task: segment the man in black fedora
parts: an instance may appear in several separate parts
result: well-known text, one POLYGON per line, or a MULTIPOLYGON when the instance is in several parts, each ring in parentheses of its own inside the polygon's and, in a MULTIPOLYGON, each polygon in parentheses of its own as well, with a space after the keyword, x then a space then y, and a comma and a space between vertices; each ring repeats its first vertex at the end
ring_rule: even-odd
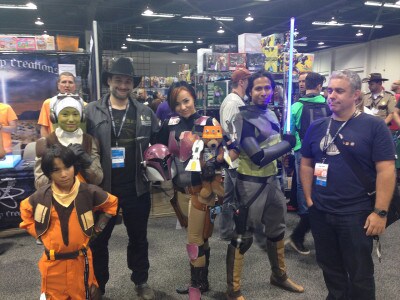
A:
POLYGON ((392 121, 400 124, 400 120, 398 115, 394 115, 396 101, 395 97, 391 93, 384 90, 382 83, 388 79, 382 77, 381 73, 370 73, 367 78, 365 78, 361 81, 364 83, 368 83, 368 85, 370 92, 363 95, 363 105, 367 107, 371 110, 374 115, 379 117, 382 119, 389 125, 392 121))
MULTIPOLYGON (((141 77, 135 76, 132 63, 129 58, 121 57, 116 60, 109 71, 102 74, 102 83, 109 87, 109 93, 103 96, 100 100, 88 104, 86 108, 87 124, 87 132, 99 140, 101 152, 101 164, 103 169, 104 177, 101 187, 118 197, 129 239, 127 251, 128 267, 132 270, 131 279, 135 285, 135 290, 141 299, 154 299, 154 293, 147 283, 149 266, 147 232, 147 225, 151 206, 149 188, 149 184, 143 177, 141 166, 142 152, 148 148, 149 143, 153 143, 155 136, 159 130, 157 118, 151 109, 135 100, 130 95, 133 89, 139 85, 141 77)), ((115 224, 115 218, 112 218, 100 236, 95 239, 91 246, 93 257, 94 271, 100 288, 104 294, 106 284, 109 278, 108 263, 108 242, 115 224)))

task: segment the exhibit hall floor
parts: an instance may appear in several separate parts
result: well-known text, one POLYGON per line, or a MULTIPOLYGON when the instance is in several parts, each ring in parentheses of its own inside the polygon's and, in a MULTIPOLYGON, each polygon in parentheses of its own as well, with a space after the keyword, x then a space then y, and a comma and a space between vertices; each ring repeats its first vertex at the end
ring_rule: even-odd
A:
MULTIPOLYGON (((282 290, 269 284, 270 268, 266 253, 254 243, 250 250, 246 253, 242 284, 242 291, 247 299, 254 300, 273 299, 277 300, 296 299, 300 300, 311 299, 325 299, 327 292, 323 281, 322 274, 315 261, 315 251, 311 235, 307 235, 306 245, 312 249, 311 254, 307 256, 301 255, 287 247, 286 258, 288 273, 291 278, 305 287, 305 294, 293 294, 282 290)), ((185 285, 188 281, 189 271, 189 263, 185 248, 185 230, 176 228, 176 218, 172 216, 150 219, 148 229, 150 264, 149 284, 155 289, 157 299, 170 300, 188 299, 187 296, 178 295, 175 291, 176 287, 185 285)), ((19 299, 39 299, 40 293, 40 277, 37 265, 38 260, 43 250, 42 246, 36 245, 35 240, 27 235, 19 235, 0 239, 0 244, 8 246, 8 250, 0 256, 0 299, 4 300, 19 299)), ((375 251, 374 252, 377 299, 388 300, 399 299, 400 291, 400 221, 389 228, 381 239, 383 256, 382 263, 378 262, 375 251)), ((130 280, 130 272, 126 264, 126 255, 127 237, 124 225, 116 226, 110 241, 110 280, 107 286, 106 299, 124 300, 137 299, 133 284, 130 280)), ((211 290, 203 295, 202 300, 217 299, 225 299, 224 293, 226 288, 225 257, 228 242, 218 240, 218 229, 216 225, 213 237, 210 238, 211 252, 210 275, 211 290)), ((296 213, 290 213, 287 218, 288 228, 288 236, 298 220, 296 213)))

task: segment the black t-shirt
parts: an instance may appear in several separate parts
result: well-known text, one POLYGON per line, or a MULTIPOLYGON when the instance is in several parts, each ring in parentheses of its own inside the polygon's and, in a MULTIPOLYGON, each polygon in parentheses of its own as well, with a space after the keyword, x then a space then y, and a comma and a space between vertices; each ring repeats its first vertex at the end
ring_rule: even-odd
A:
MULTIPOLYGON (((116 148, 116 143, 118 140, 118 147, 125 147, 125 166, 121 168, 112 168, 112 181, 113 193, 126 195, 131 194, 135 191, 135 149, 136 127, 136 110, 134 106, 130 104, 124 124, 118 139, 116 137, 113 128, 111 131, 111 146, 116 148)), ((126 110, 122 110, 112 109, 113 116, 115 123, 115 130, 117 136, 126 110)))
MULTIPOLYGON (((328 170, 327 187, 316 185, 314 179, 312 190, 312 197, 315 207, 323 211, 336 214, 349 214, 364 211, 370 211, 373 205, 362 184, 353 173, 338 150, 335 144, 331 144, 327 151, 326 159, 325 163, 329 165, 328 170)), ((363 113, 348 121, 340 132, 344 145, 351 154, 359 160, 364 171, 371 178, 375 179, 376 175, 375 162, 395 159, 395 152, 393 143, 390 132, 382 119, 363 113)), ((307 132, 302 144, 301 152, 304 157, 313 159, 315 163, 322 162, 324 141, 326 132, 330 118, 323 118, 312 123, 307 132)), ((329 142, 335 134, 344 122, 332 120, 329 142)))

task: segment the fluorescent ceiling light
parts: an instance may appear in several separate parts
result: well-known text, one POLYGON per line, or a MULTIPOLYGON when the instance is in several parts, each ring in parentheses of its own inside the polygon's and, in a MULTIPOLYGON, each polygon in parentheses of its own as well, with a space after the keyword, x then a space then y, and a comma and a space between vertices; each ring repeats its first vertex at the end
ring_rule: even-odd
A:
POLYGON ((367 24, 354 24, 351 26, 355 27, 368 28, 383 28, 383 25, 379 25, 367 24))
POLYGON ((322 45, 326 44, 322 41, 318 42, 318 45, 322 45))
POLYGON ((196 39, 196 43, 198 44, 202 44, 203 42, 199 37, 197 41, 196 39))
POLYGON ((139 39, 128 37, 127 36, 126 41, 133 42, 152 43, 157 43, 176 44, 193 44, 193 41, 183 40, 177 40, 151 39, 139 39))
POLYGON ((294 46, 299 47, 304 47, 308 46, 308 43, 300 42, 294 42, 294 46))
POLYGON ((171 14, 157 13, 147 14, 144 12, 140 15, 148 17, 155 17, 168 18, 172 18, 176 16, 180 16, 175 14, 171 14))
POLYGON ((324 22, 320 21, 315 21, 311 23, 313 24, 311 25, 327 26, 341 26, 345 25, 344 23, 340 23, 335 21, 324 22))
POLYGON ((37 6, 33 3, 30 2, 24 5, 8 4, 0 4, 0 8, 11 9, 18 9, 33 10, 37 10, 37 6))
POLYGON ((213 18, 218 21, 234 21, 234 18, 232 17, 220 17, 214 16, 213 18))
POLYGON ((217 33, 220 33, 221 34, 225 32, 223 28, 221 27, 219 27, 219 30, 218 28, 217 33))
POLYGON ((218 21, 232 21, 235 19, 232 17, 221 17, 217 16, 209 17, 211 16, 194 15, 191 15, 187 16, 182 16, 183 19, 187 19, 204 20, 212 20, 213 18, 218 21))
POLYGON ((121 46, 122 51, 123 50, 126 50, 127 48, 126 44, 123 43, 121 46))
POLYGON ((367 1, 363 4, 370 6, 382 6, 382 3, 384 7, 395 8, 400 8, 400 1, 396 2, 395 4, 391 3, 385 3, 374 1, 367 1))
POLYGON ((355 35, 358 37, 363 36, 363 32, 360 30, 358 30, 358 31, 355 35))
POLYGON ((170 63, 175 64, 176 64, 176 61, 173 61, 170 63))
POLYGON ((188 50, 188 49, 185 45, 182 50, 182 51, 187 52, 188 50))
POLYGON ((210 20, 213 18, 206 16, 195 15, 192 15, 188 16, 184 16, 181 18, 185 19, 189 19, 204 20, 210 20))

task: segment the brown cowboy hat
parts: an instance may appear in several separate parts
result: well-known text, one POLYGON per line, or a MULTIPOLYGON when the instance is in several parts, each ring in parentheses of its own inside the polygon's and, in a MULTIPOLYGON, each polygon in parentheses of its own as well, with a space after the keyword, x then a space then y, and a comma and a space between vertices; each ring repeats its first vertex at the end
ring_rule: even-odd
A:
POLYGON ((370 73, 367 78, 365 78, 361 81, 364 83, 372 81, 388 81, 388 79, 384 78, 383 79, 381 73, 370 73))
POLYGON ((102 74, 102 83, 107 86, 109 86, 108 83, 108 78, 109 78, 113 75, 123 75, 128 76, 133 78, 133 88, 136 88, 140 83, 143 77, 139 76, 135 76, 134 71, 134 69, 132 63, 130 59, 126 57, 120 57, 113 63, 110 70, 108 71, 104 71, 102 74))

